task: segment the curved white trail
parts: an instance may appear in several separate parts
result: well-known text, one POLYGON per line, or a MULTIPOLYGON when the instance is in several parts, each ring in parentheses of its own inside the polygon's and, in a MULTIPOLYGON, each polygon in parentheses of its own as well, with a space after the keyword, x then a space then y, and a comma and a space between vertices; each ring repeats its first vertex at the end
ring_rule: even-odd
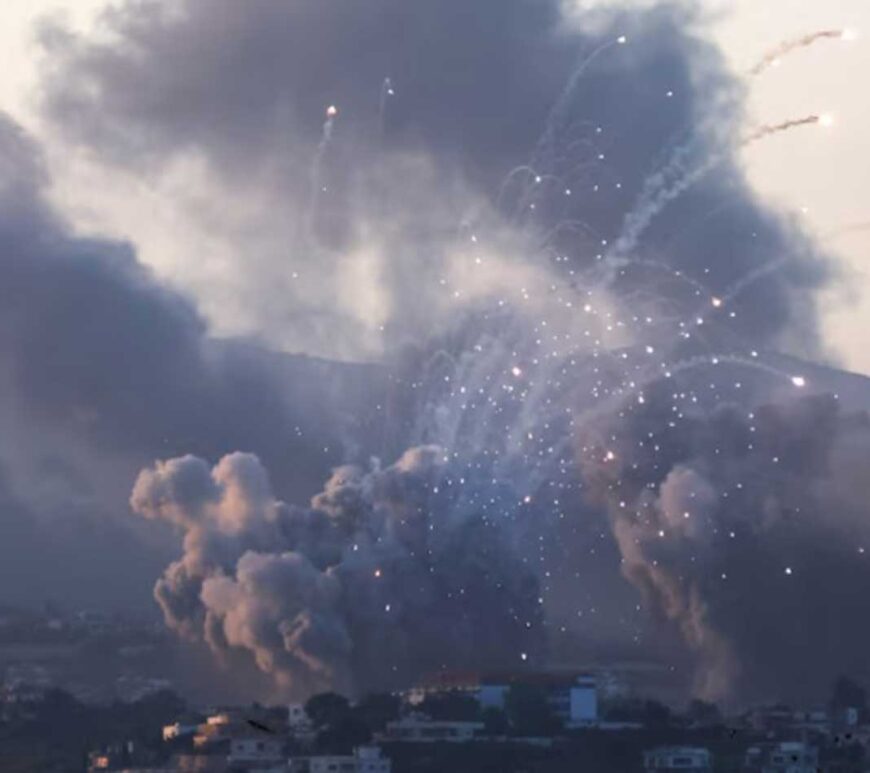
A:
MULTIPOLYGON (((729 153, 725 151, 710 155, 705 161, 686 171, 685 162, 691 155, 691 145, 685 145, 675 151, 671 161, 647 180, 638 203, 626 217, 621 233, 608 254, 608 259, 625 258, 634 250, 652 223, 665 208, 708 173, 728 159, 729 153)), ((768 137, 800 127, 815 124, 828 125, 831 120, 830 116, 813 114, 802 118, 792 119, 775 124, 763 125, 753 130, 740 141, 739 147, 744 148, 768 137)))

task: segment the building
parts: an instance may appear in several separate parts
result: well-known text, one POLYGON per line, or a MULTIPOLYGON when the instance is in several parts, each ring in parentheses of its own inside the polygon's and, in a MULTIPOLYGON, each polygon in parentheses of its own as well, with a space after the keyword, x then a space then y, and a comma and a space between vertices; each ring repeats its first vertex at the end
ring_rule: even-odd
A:
POLYGON ((549 702, 554 712, 564 725, 570 727, 577 727, 594 724, 598 719, 597 683, 594 677, 585 676, 580 677, 568 684, 555 686, 550 689, 549 702))
POLYGON ((300 728, 304 729, 310 727, 310 721, 303 704, 299 703, 289 704, 287 708, 287 718, 289 727, 295 729, 300 728))
POLYGON ((482 710, 483 709, 494 708, 503 710, 505 706, 506 701, 509 690, 509 686, 505 684, 481 684, 476 693, 476 698, 482 710))
POLYGON ((748 773, 817 773, 819 754, 818 749, 804 742, 791 741, 753 746, 747 752, 743 769, 748 773))
POLYGON ((287 714, 286 723, 289 733, 298 740, 305 742, 313 741, 316 735, 314 727, 306 712, 303 704, 296 703, 287 705, 287 714))
POLYGON ((172 690, 172 682, 162 678, 152 678, 134 675, 124 675, 115 680, 114 693, 115 698, 126 703, 136 702, 162 691, 172 690))
POLYGON ((101 773, 105 771, 127 771, 135 769, 150 769, 155 768, 158 758, 151 750, 138 748, 131 740, 123 743, 112 744, 89 753, 87 767, 88 773, 101 773))
POLYGON ((236 766, 255 767, 259 769, 275 767, 286 768, 286 759, 284 742, 281 738, 272 736, 262 732, 251 731, 245 734, 234 734, 230 741, 227 761, 231 767, 236 766))
POLYGON ((758 733, 762 733, 772 737, 785 733, 791 732, 795 722, 795 710, 788 706, 780 704, 765 706, 754 708, 747 716, 748 723, 751 729, 758 733))
POLYGON ((644 753, 644 769, 648 771, 679 771, 683 773, 712 773, 712 758, 710 753, 706 748, 692 747, 660 747, 644 753))
POLYGON ((483 676, 464 674, 442 675, 433 683, 414 687, 401 694, 408 706, 417 707, 431 694, 460 693, 475 698, 482 709, 496 708, 504 710, 511 687, 515 685, 533 686, 544 690, 556 716, 568 727, 584 727, 598 722, 598 680, 594 675, 561 672, 555 673, 510 673, 483 676))
POLYGON ((220 756, 212 756, 188 754, 173 755, 168 771, 172 771, 172 773, 227 773, 229 769, 226 757, 220 756))
POLYGON ((417 715, 412 715, 402 719, 388 723, 386 729, 382 735, 383 740, 393 742, 425 743, 430 742, 466 742, 474 740, 475 736, 482 732, 484 728, 484 723, 468 721, 433 721, 417 715))
POLYGON ((383 755, 380 748, 370 746, 357 748, 352 755, 339 756, 335 755, 325 755, 294 758, 290 760, 289 770, 293 773, 391 773, 391 760, 383 755))
POLYGON ((804 732, 812 734, 821 735, 830 733, 832 724, 831 717, 827 710, 818 708, 804 711, 798 711, 794 713, 794 717, 792 725, 792 736, 804 737, 804 732))
POLYGON ((548 701, 555 715, 566 727, 582 727, 598 723, 598 687, 596 677, 589 675, 566 677, 561 675, 537 674, 519 677, 502 681, 483 681, 477 689, 475 695, 481 708, 495 708, 504 709, 511 684, 525 684, 537 686, 546 691, 548 701))

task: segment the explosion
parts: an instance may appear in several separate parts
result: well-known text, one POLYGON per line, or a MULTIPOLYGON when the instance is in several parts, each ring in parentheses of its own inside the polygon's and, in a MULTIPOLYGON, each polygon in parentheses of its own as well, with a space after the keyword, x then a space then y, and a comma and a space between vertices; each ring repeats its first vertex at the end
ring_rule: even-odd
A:
MULTIPOLYGON (((662 631, 676 633, 683 649, 666 657, 690 663, 690 690, 712 700, 788 683, 802 667, 776 651, 791 627, 754 651, 747 641, 764 630, 763 615, 820 574, 843 548, 842 533, 864 526, 837 521, 835 506, 852 515, 855 480, 837 464, 841 456, 864 459, 866 426, 811 390, 815 375, 772 353, 789 337, 816 352, 812 290, 825 280, 825 261, 794 221, 765 209, 748 188, 738 159, 742 148, 799 127, 830 122, 817 114, 744 130, 741 93, 708 46, 684 33, 684 14, 673 9, 642 16, 623 34, 558 33, 561 10, 498 0, 505 24, 460 28, 448 12, 443 25, 458 48, 487 74, 481 83, 454 80, 440 59, 414 81, 398 47, 386 78, 382 60, 349 73, 347 90, 335 88, 335 73, 308 67, 298 89, 334 94, 343 107, 328 106, 321 133, 300 143, 302 226, 289 248, 321 266, 348 266, 354 304, 329 310, 344 323, 371 298, 381 311, 386 390, 372 397, 378 437, 347 434, 347 459, 305 507, 280 500, 259 457, 229 453, 212 468, 200 457, 171 458, 141 472, 130 502, 136 514, 173 524, 183 535, 183 555, 168 567, 154 589, 167 623, 181 635, 206 643, 224 663, 243 656, 296 695, 330 687, 353 691, 400 686, 438 671, 546 666, 559 620, 572 616, 577 635, 594 637, 603 608, 616 635, 655 650, 662 631), (642 616, 595 574, 609 558, 609 574, 620 574, 644 601, 642 616), (516 87, 525 134, 504 136, 513 91, 516 87), (380 293, 355 280, 359 265, 374 266, 380 293), (499 81, 507 64, 529 82, 499 81), (539 64, 544 58, 563 77, 558 82, 539 64), (815 540, 824 539, 829 552, 812 556, 815 540), (522 42, 503 30, 531 28, 522 42)), ((431 21, 397 0, 387 3, 421 41, 430 33, 431 21)), ((340 39, 356 19, 328 13, 322 22, 340 39)), ((779 47, 775 58, 834 33, 825 32, 779 47)), ((857 597, 842 598, 844 620, 862 607, 857 597)), ((408 47, 420 56, 433 56, 429 47, 408 47)), ((840 564, 864 576, 863 564, 840 564)))

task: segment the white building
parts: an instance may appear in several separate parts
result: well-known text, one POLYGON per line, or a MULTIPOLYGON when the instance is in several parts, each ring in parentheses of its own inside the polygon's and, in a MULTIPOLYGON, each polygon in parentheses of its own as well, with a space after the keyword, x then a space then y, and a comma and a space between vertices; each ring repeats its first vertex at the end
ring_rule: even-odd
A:
POLYGON ((481 722, 459 721, 435 721, 416 716, 412 716, 388 723, 383 736, 384 740, 396 742, 467 742, 473 740, 476 735, 483 731, 485 724, 481 722))
MULTIPOLYGON (((562 723, 569 727, 580 727, 593 724, 598 721, 598 690, 597 679, 593 676, 578 676, 572 680, 559 677, 545 677, 540 680, 533 680, 533 683, 539 683, 546 690, 551 708, 562 723)), ((504 683, 484 683, 477 689, 476 697, 481 709, 492 708, 504 709, 511 685, 504 683)))
POLYGON ((311 723, 303 704, 300 703, 288 704, 288 724, 291 729, 298 730, 305 730, 309 728, 311 723))
POLYGON ((357 748, 352 756, 326 755, 295 758, 290 761, 290 772, 295 773, 391 773, 391 760, 382 755, 380 748, 370 746, 357 748))
POLYGON ((594 677, 579 677, 573 684, 552 691, 550 701, 554 711, 566 726, 574 727, 592 724, 598 721, 598 708, 597 683, 594 677))
POLYGON ((683 773, 712 773, 712 760, 710 752, 706 749, 697 747, 660 747, 644 753, 644 769, 648 771, 679 771, 683 773))

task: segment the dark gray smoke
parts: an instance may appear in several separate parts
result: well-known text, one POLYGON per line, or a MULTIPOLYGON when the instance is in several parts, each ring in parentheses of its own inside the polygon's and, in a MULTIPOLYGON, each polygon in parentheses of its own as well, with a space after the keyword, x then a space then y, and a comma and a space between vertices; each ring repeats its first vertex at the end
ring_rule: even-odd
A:
POLYGON ((3 418, 0 458, 10 502, 2 514, 3 544, 18 579, 5 584, 4 602, 41 602, 54 595, 76 603, 127 604, 164 560, 160 544, 145 546, 123 514, 130 481, 144 464, 159 455, 187 450, 219 456, 240 446, 253 448, 273 464, 293 455, 297 460, 282 478, 280 490, 310 494, 367 421, 369 400, 380 390, 381 378, 374 369, 354 368, 306 359, 286 358, 242 342, 219 342, 209 337, 194 304, 163 284, 136 260, 132 246, 120 242, 77 237, 44 197, 50 180, 37 144, 11 121, 0 116, 0 413, 3 418), (58 560, 20 564, 21 556, 32 555, 34 543, 58 560), (117 583, 105 583, 105 575, 124 577, 117 583))
MULTIPOLYGON (((389 371, 282 357, 241 342, 216 342, 192 300, 156 281, 125 244, 75 238, 41 198, 45 177, 35 150, 10 127, 2 139, 8 184, 0 221, 3 375, 33 428, 72 437, 64 456, 95 455, 85 477, 119 512, 134 469, 168 457, 140 474, 131 503, 138 514, 174 524, 184 535, 183 556, 166 569, 154 590, 168 624, 233 664, 240 653, 292 691, 398 685, 435 671, 541 662, 546 609, 592 640, 602 632, 634 642, 643 624, 627 614, 624 585, 613 579, 618 565, 695 656, 700 694, 785 692, 801 668, 825 658, 817 673, 858 663, 861 559, 846 560, 862 507, 863 424, 851 423, 823 402, 729 410, 740 375, 683 409, 663 372, 779 346, 818 356, 815 293, 827 277, 826 259, 792 220, 758 203, 738 164, 743 89, 703 37, 703 20, 691 3, 577 18, 555 0, 375 0, 353 3, 319 0, 244 6, 235 0, 123 2, 105 16, 109 34, 81 38, 56 25, 45 28, 44 116, 74 151, 85 150, 114 173, 155 177, 192 158, 206 167, 210 188, 183 200, 180 215, 225 241, 237 272, 223 294, 247 304, 265 339, 305 351, 385 360, 389 371), (796 586, 842 589, 833 605, 796 586), (306 507, 299 507, 335 465, 345 463, 306 507), (790 466, 788 437, 804 445, 790 466), (402 457, 384 470, 366 460, 402 457), (340 108, 324 135, 325 108, 340 108), (827 622, 808 634, 814 614, 827 622)), ((774 397, 767 381, 744 404, 774 397)), ((208 261, 199 251, 178 260, 208 261)))
POLYGON ((864 653, 870 641, 870 627, 864 625, 870 606, 864 589, 870 575, 866 513, 867 484, 859 471, 870 465, 870 417, 841 411, 833 396, 796 398, 750 410, 724 404, 708 415, 688 407, 677 383, 661 384, 647 404, 630 410, 620 422, 604 424, 582 437, 579 459, 590 495, 606 505, 622 558, 624 575, 641 591, 650 609, 677 628, 694 657, 695 690, 710 698, 765 698, 772 694, 791 699, 813 699, 842 671, 868 677, 864 653))
MULTIPOLYGON (((216 178, 217 201, 252 202, 252 187, 267 197, 244 229, 225 236, 241 265, 232 290, 262 322, 263 333, 306 351, 335 352, 350 358, 380 356, 392 344, 418 341, 457 318, 448 290, 469 280, 452 277, 456 253, 476 228, 483 244, 494 245, 507 228, 509 245, 476 272, 492 295, 506 254, 519 253, 527 266, 589 270, 604 241, 615 242, 647 182, 659 179, 664 168, 695 180, 650 222, 632 257, 648 261, 619 272, 620 292, 650 287, 657 300, 697 305, 692 285, 673 276, 674 269, 722 297, 750 272, 781 259, 783 265, 744 288, 722 313, 737 312, 728 323, 733 338, 784 339, 798 351, 811 354, 817 345, 811 292, 825 276, 825 262, 792 222, 758 204, 735 160, 743 87, 727 70, 718 52, 702 39, 703 19, 693 3, 664 3, 651 10, 573 14, 558 0, 417 1, 379 0, 348 6, 335 0, 272 4, 253 13, 230 0, 187 0, 172 10, 153 1, 123 4, 104 18, 110 33, 98 42, 55 27, 43 31, 48 65, 43 83, 45 113, 71 144, 88 149, 113 168, 154 172, 185 158, 204 159, 216 178), (339 107, 326 153, 318 151, 327 105, 339 107), (387 76, 394 94, 385 99, 381 89, 387 76), (508 176, 512 169, 529 162, 534 169, 508 176), (318 160, 317 186, 310 179, 314 158, 318 160), (309 223, 313 196, 317 201, 313 230, 309 223), (535 191, 534 173, 544 177, 535 191), (608 47, 583 65, 600 46, 608 47)), ((223 227, 216 211, 207 226, 213 234, 223 227)), ((199 199, 189 219, 203 216, 199 199)))
POLYGON ((201 459, 186 457, 159 463, 139 475, 130 506, 144 517, 172 522, 184 533, 184 557, 170 565, 154 589, 168 624, 187 637, 202 638, 221 656, 247 650, 260 669, 275 676, 281 685, 298 696, 329 687, 353 691, 401 684, 445 671, 519 667, 529 658, 539 663, 544 637, 536 577, 519 557, 519 545, 509 543, 507 521, 515 518, 519 496, 480 473, 470 481, 434 447, 410 449, 391 467, 366 471, 356 467, 339 467, 308 508, 292 507, 274 498, 265 471, 255 456, 237 453, 226 457, 211 471, 201 459))

